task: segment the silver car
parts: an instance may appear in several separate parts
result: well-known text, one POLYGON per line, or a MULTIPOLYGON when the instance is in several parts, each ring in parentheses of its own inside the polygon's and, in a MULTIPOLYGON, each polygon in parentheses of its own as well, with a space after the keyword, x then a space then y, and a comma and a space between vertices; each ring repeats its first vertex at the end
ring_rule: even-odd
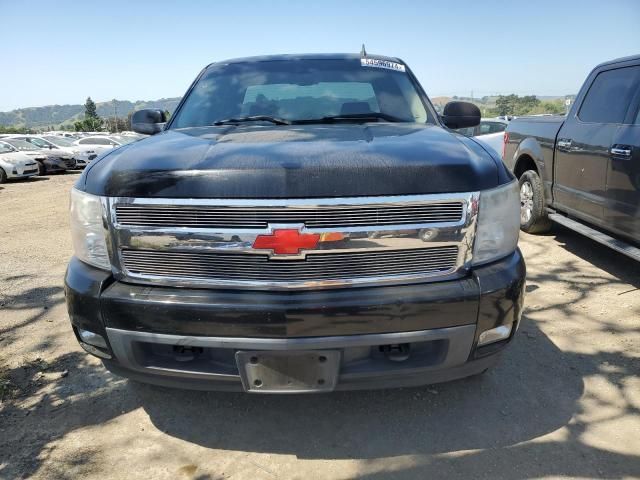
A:
POLYGON ((5 142, 0 141, 0 183, 4 183, 7 179, 27 178, 38 175, 38 165, 36 161, 5 142))

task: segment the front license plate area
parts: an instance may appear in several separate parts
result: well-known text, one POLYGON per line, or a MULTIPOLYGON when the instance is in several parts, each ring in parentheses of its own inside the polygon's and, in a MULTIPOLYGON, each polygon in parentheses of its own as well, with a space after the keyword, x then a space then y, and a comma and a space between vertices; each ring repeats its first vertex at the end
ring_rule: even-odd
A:
POLYGON ((236 361, 245 391, 255 393, 299 393, 332 391, 336 385, 340 361, 340 351, 331 351, 320 350, 316 351, 287 352, 261 351, 236 351, 236 361))

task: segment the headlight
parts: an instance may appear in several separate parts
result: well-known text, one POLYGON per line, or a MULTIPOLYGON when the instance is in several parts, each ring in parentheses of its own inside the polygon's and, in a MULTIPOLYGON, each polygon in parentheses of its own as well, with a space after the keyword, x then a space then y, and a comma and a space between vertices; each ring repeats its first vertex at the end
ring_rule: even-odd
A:
POLYGON ((106 243, 103 224, 103 211, 100 197, 85 193, 72 187, 70 207, 72 242, 75 256, 84 262, 101 269, 110 270, 110 263, 106 243))
POLYGON ((507 184, 491 190, 482 191, 480 195, 479 210, 473 256, 473 265, 483 264, 497 260, 510 254, 516 249, 519 235, 520 219, 520 205, 518 184, 515 180, 507 184))
POLYGON ((7 163, 13 165, 18 165, 23 160, 12 158, 4 158, 3 160, 7 163))

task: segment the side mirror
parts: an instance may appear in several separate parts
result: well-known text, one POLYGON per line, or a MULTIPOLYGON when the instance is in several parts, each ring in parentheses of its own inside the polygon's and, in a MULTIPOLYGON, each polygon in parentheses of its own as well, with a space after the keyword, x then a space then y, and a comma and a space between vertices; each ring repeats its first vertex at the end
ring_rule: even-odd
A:
POLYGON ((481 118, 481 113, 478 107, 472 103, 466 102, 453 101, 446 104, 441 117, 445 125, 451 129, 455 129, 469 127, 473 127, 479 125, 481 118))
POLYGON ((135 132, 147 135, 152 135, 163 131, 167 119, 164 111, 157 109, 144 109, 135 112, 132 116, 131 121, 131 127, 135 132))

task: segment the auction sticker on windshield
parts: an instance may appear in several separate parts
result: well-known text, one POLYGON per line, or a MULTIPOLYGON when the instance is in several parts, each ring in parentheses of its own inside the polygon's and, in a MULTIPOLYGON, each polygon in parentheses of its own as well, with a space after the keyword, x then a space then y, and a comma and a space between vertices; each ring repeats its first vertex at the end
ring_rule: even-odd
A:
POLYGON ((384 60, 369 58, 361 58, 361 66, 371 67, 378 68, 382 68, 401 72, 405 72, 405 66, 402 64, 394 62, 384 60))

